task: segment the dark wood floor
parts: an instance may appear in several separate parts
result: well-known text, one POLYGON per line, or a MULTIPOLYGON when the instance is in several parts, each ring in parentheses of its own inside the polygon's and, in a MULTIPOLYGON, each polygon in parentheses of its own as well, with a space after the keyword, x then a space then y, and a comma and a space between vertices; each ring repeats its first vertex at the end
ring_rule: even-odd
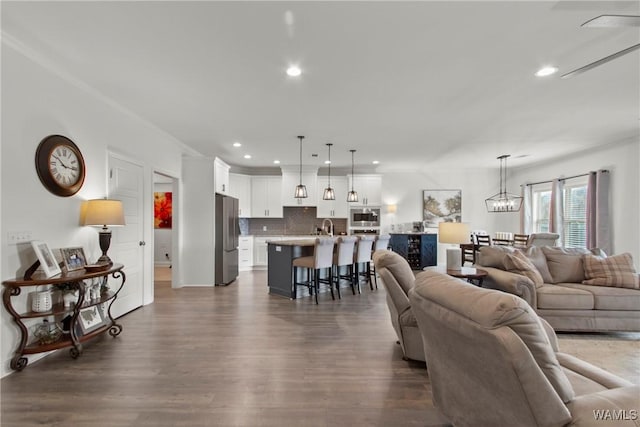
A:
MULTIPOLYGON (((389 318, 383 289, 354 296, 345 290, 342 301, 332 301, 328 293, 322 294, 317 306, 307 297, 294 301, 267 295, 265 272, 247 272, 228 287, 172 289, 165 283, 156 284, 156 302, 133 312, 120 319, 125 331, 117 338, 103 336, 85 346, 84 355, 73 361, 66 349, 27 366, 23 372, 13 374, 1 380, 2 426, 135 427, 186 426, 438 426, 447 424, 433 406, 425 364, 403 361, 389 318)), ((568 352, 564 344, 580 356, 610 370, 640 383, 639 334, 561 336, 560 346, 568 352)))

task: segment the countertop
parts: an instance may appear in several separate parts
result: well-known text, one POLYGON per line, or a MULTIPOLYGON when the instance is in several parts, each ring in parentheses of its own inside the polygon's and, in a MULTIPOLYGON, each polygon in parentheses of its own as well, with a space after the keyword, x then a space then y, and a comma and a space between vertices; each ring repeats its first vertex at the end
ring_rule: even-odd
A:
POLYGON ((315 244, 315 238, 310 238, 308 239, 301 239, 283 240, 279 240, 267 241, 267 244, 272 244, 286 246, 314 246, 315 244))

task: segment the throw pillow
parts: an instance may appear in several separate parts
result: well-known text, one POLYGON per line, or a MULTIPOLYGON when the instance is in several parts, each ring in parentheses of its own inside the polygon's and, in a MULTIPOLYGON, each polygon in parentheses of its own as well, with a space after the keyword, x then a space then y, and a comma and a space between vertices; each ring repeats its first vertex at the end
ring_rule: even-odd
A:
POLYGON ((551 283, 580 283, 585 279, 583 261, 583 254, 590 253, 587 249, 581 248, 547 247, 542 247, 543 252, 547 260, 547 263, 552 279, 551 283))
POLYGON ((532 262, 520 251, 515 251, 512 253, 506 253, 504 262, 506 271, 522 275, 529 278, 534 284, 536 288, 540 287, 545 283, 540 273, 532 262))
POLYGON ((588 254, 584 255, 584 264, 586 281, 585 279, 582 284, 640 289, 639 277, 635 270, 631 254, 627 253, 623 253, 605 258, 588 254))

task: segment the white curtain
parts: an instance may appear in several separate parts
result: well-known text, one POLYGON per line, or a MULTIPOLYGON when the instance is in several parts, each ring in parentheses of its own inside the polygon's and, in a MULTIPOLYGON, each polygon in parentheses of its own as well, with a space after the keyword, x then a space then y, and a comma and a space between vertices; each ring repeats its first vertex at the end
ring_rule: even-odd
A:
POLYGON ((550 232, 559 234, 559 241, 562 246, 563 242, 564 206, 564 180, 558 179, 554 179, 552 185, 550 209, 550 221, 549 230, 550 232))
POLYGON ((600 170, 596 172, 590 172, 588 180, 587 189, 586 224, 586 243, 588 248, 600 248, 607 254, 612 253, 610 229, 609 204, 609 172, 605 170, 600 170))
POLYGON ((533 196, 533 186, 527 184, 522 187, 523 207, 520 214, 520 227, 521 233, 526 234, 531 234, 533 231, 533 206, 532 202, 533 196))

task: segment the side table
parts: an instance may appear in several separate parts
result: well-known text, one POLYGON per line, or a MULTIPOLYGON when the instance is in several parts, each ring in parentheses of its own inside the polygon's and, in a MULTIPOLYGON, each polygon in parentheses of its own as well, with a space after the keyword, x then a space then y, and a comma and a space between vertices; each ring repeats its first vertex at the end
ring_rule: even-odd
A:
POLYGON ((435 267, 427 267, 423 270, 433 270, 450 275, 450 276, 458 278, 465 279, 470 283, 474 284, 480 287, 482 287, 483 281, 488 274, 489 273, 485 270, 472 267, 463 267, 459 270, 453 270, 447 269, 443 266, 439 266, 435 267), (478 282, 474 283, 474 280, 478 282))

